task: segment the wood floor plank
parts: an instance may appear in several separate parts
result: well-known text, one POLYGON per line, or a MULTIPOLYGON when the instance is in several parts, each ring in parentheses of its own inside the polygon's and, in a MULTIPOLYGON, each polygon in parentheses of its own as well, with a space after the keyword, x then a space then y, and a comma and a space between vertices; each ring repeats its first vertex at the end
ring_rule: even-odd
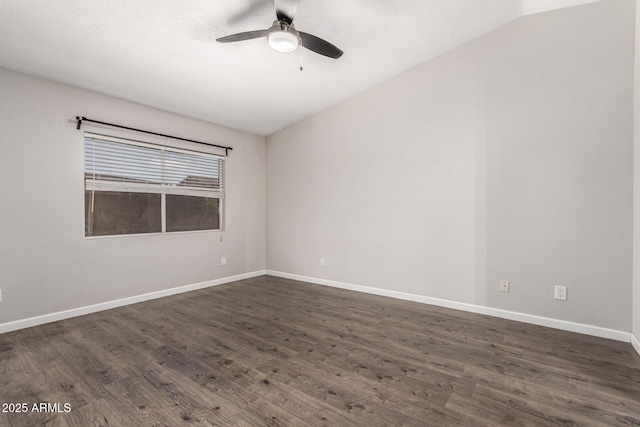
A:
POLYGON ((442 407, 448 396, 444 397, 429 392, 429 387, 402 390, 390 386, 380 381, 369 379, 356 372, 352 372, 341 367, 305 359, 300 360, 278 361, 268 366, 267 370, 272 372, 268 380, 285 383, 307 394, 324 401, 337 409, 345 409, 349 412, 357 413, 362 421, 373 422, 365 417, 374 416, 378 418, 378 422, 385 420, 386 425, 391 425, 407 423, 416 425, 421 419, 426 419, 435 424, 442 424, 447 418, 442 407))
POLYGON ((640 426, 640 357, 628 344, 459 311, 268 276, 263 276, 0 335, 0 403, 19 402, 70 405, 70 412, 0 413, 0 425, 15 426, 278 426, 550 426, 640 426))

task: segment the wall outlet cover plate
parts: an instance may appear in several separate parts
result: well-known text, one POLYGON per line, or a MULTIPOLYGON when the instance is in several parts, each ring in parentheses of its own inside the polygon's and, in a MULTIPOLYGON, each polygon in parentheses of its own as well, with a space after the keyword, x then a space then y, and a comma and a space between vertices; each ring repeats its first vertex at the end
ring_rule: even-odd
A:
POLYGON ((506 280, 501 280, 500 283, 500 291, 508 293, 510 290, 510 281, 506 280))
POLYGON ((567 300, 567 287, 563 286, 555 286, 555 293, 554 295, 556 300, 560 300, 565 301, 567 300))

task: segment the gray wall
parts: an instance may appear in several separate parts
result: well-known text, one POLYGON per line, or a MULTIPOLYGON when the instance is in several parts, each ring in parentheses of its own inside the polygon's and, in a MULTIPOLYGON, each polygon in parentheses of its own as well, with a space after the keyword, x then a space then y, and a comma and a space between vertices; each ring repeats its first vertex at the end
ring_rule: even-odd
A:
MULTIPOLYGON (((82 90, 0 69, 0 201, 0 288, 3 292, 3 301, 0 305, 0 323, 59 311, 265 269, 265 143, 263 138, 82 90), (234 147, 226 162, 227 193, 226 231, 222 242, 218 232, 202 232, 165 235, 84 239, 83 132, 76 130, 73 118, 77 115, 234 147), (226 256, 229 264, 220 267, 220 256, 226 256)), ((112 129, 83 125, 83 129, 123 135, 112 129)), ((155 139, 134 135, 145 140, 155 139)))
MULTIPOLYGON (((633 292, 633 333, 639 344, 640 342, 640 7, 636 8, 636 33, 635 68, 635 100, 634 123, 635 127, 634 138, 634 240, 634 269, 633 292)), ((640 352, 640 348, 636 349, 640 352)))
POLYGON ((633 84, 635 5, 634 0, 601 2, 522 18, 368 91, 267 138, 267 267, 271 270, 452 300, 626 331, 631 331, 632 305, 632 215, 633 84), (553 299, 554 285, 568 286, 569 301, 561 302, 553 299), (497 291, 499 279, 511 280, 512 291, 507 295, 497 291))

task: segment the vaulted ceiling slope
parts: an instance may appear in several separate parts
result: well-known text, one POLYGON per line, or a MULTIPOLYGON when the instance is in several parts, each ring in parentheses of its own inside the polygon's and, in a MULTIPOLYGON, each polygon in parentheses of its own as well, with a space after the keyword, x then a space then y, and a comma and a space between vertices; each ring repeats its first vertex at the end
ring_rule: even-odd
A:
POLYGON ((301 48, 287 55, 272 51, 264 38, 228 44, 216 43, 216 38, 237 32, 268 28, 275 18, 273 0, 105 0, 89 2, 82 0, 0 0, 0 67, 61 82, 260 135, 268 135, 489 31, 527 14, 592 2, 587 0, 406 0, 395 2, 384 0, 333 0, 327 1, 277 0, 297 9, 294 23, 297 28, 330 41, 346 53, 339 59, 330 59, 301 48))

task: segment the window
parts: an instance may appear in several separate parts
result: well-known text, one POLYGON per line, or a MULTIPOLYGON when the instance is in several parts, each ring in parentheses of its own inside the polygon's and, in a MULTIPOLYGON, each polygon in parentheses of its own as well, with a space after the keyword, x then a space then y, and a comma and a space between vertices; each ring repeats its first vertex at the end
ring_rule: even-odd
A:
POLYGON ((224 194, 223 181, 224 158, 217 155, 126 140, 94 134, 85 133, 84 147, 85 197, 85 236, 96 236, 175 232, 201 230, 221 230, 224 194))

